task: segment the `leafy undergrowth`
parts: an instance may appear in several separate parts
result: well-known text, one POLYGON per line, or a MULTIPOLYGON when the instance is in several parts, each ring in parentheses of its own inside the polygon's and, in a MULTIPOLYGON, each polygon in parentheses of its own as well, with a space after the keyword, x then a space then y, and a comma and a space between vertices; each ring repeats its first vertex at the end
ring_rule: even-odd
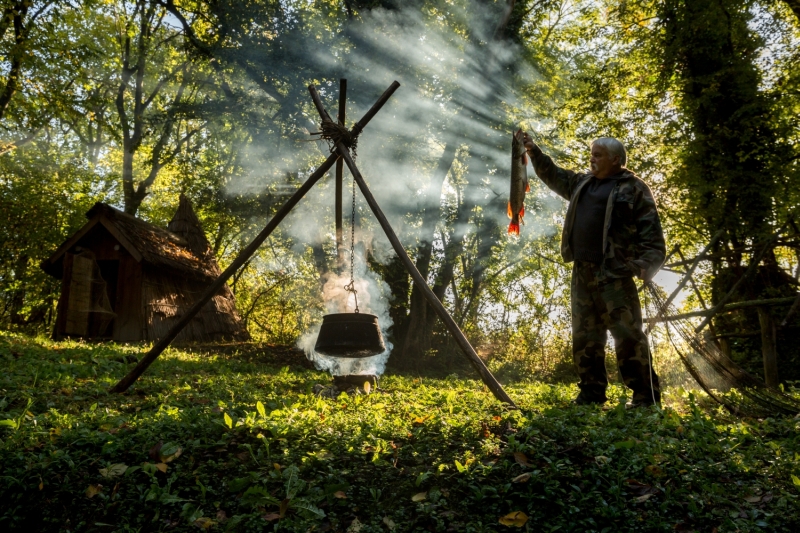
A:
POLYGON ((518 384, 506 387, 521 409, 505 410, 477 381, 386 376, 372 393, 324 399, 312 394, 315 383, 329 384, 330 378, 303 365, 278 367, 293 358, 284 351, 262 347, 257 355, 250 353, 169 350, 127 394, 111 395, 105 391, 129 369, 142 348, 47 341, 0 333, 0 527, 4 531, 361 531, 547 531, 796 531, 800 520, 800 421, 791 419, 737 421, 699 407, 692 397, 671 399, 672 408, 625 411, 619 388, 608 409, 569 405, 576 391, 573 385, 518 384))

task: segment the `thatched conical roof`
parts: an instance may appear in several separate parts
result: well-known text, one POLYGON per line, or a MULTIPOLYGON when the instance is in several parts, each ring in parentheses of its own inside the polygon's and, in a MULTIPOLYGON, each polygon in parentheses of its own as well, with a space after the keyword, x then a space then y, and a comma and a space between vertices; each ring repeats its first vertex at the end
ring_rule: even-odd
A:
POLYGON ((202 228, 199 220, 193 209, 191 202, 182 192, 179 198, 179 205, 172 219, 169 223, 167 229, 171 232, 178 235, 184 239, 188 245, 188 249, 196 256, 205 261, 212 261, 216 263, 210 244, 202 228))

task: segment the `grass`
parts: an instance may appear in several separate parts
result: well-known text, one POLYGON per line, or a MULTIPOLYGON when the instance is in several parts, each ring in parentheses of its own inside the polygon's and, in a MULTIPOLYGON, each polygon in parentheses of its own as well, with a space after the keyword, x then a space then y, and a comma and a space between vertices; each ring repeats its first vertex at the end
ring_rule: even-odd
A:
POLYGON ((0 528, 4 531, 317 531, 321 532, 496 531, 720 531, 797 531, 800 524, 800 421, 793 419, 736 420, 699 405, 702 399, 675 393, 668 409, 625 411, 623 391, 615 387, 608 409, 570 405, 575 386, 520 382, 506 387, 521 409, 507 411, 475 380, 385 376, 373 393, 324 399, 312 394, 315 383, 330 383, 327 375, 308 369, 301 357, 280 349, 168 351, 127 394, 111 395, 105 391, 128 370, 142 347, 56 342, 0 332, 0 528))

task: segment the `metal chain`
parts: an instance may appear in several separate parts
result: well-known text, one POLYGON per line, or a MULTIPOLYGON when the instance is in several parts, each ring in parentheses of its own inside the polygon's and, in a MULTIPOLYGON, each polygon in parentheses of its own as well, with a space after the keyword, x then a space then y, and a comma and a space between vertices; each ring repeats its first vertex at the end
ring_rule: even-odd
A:
POLYGON ((353 179, 352 186, 352 199, 351 220, 351 224, 350 271, 351 276, 349 284, 345 285, 344 289, 349 292, 352 292, 355 300, 355 313, 359 313, 357 294, 354 284, 354 269, 355 247, 355 225, 356 203, 356 186, 355 179, 353 179))

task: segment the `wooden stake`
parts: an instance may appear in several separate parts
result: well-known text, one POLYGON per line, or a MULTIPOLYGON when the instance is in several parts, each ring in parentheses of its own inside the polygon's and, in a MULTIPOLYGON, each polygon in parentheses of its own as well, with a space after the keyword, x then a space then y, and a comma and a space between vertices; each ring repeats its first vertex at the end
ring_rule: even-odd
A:
MULTIPOLYGON (((415 284, 421 291, 428 302, 434 309, 458 344, 462 351, 468 358, 484 383, 497 399, 516 409, 515 404, 477 354, 458 326, 439 300, 432 291, 406 252, 372 194, 351 157, 348 148, 342 143, 337 143, 337 150, 352 174, 362 194, 376 217, 398 256, 411 276, 415 284)), ((308 89, 323 120, 331 120, 323 106, 315 87, 311 84, 308 89)))
MULTIPOLYGON (((342 159, 338 158, 336 163, 335 180, 335 225, 336 239, 337 261, 337 268, 340 274, 345 264, 345 247, 343 237, 343 210, 342 206, 343 192, 343 170, 344 164, 342 159)), ((339 107, 337 120, 340 125, 345 126, 346 102, 347 79, 340 79, 339 107)))
MULTIPOLYGON (((265 227, 247 247, 243 249, 230 265, 206 290, 195 303, 142 358, 134 369, 111 388, 109 392, 123 392, 129 388, 170 344, 197 314, 200 310, 222 287, 227 281, 256 251, 260 246, 285 217, 312 187, 327 173, 337 160, 338 154, 332 153, 326 160, 305 182, 286 203, 282 206, 265 227)), ((350 132, 356 131, 360 132, 383 106, 400 85, 395 81, 381 96, 350 132)))

